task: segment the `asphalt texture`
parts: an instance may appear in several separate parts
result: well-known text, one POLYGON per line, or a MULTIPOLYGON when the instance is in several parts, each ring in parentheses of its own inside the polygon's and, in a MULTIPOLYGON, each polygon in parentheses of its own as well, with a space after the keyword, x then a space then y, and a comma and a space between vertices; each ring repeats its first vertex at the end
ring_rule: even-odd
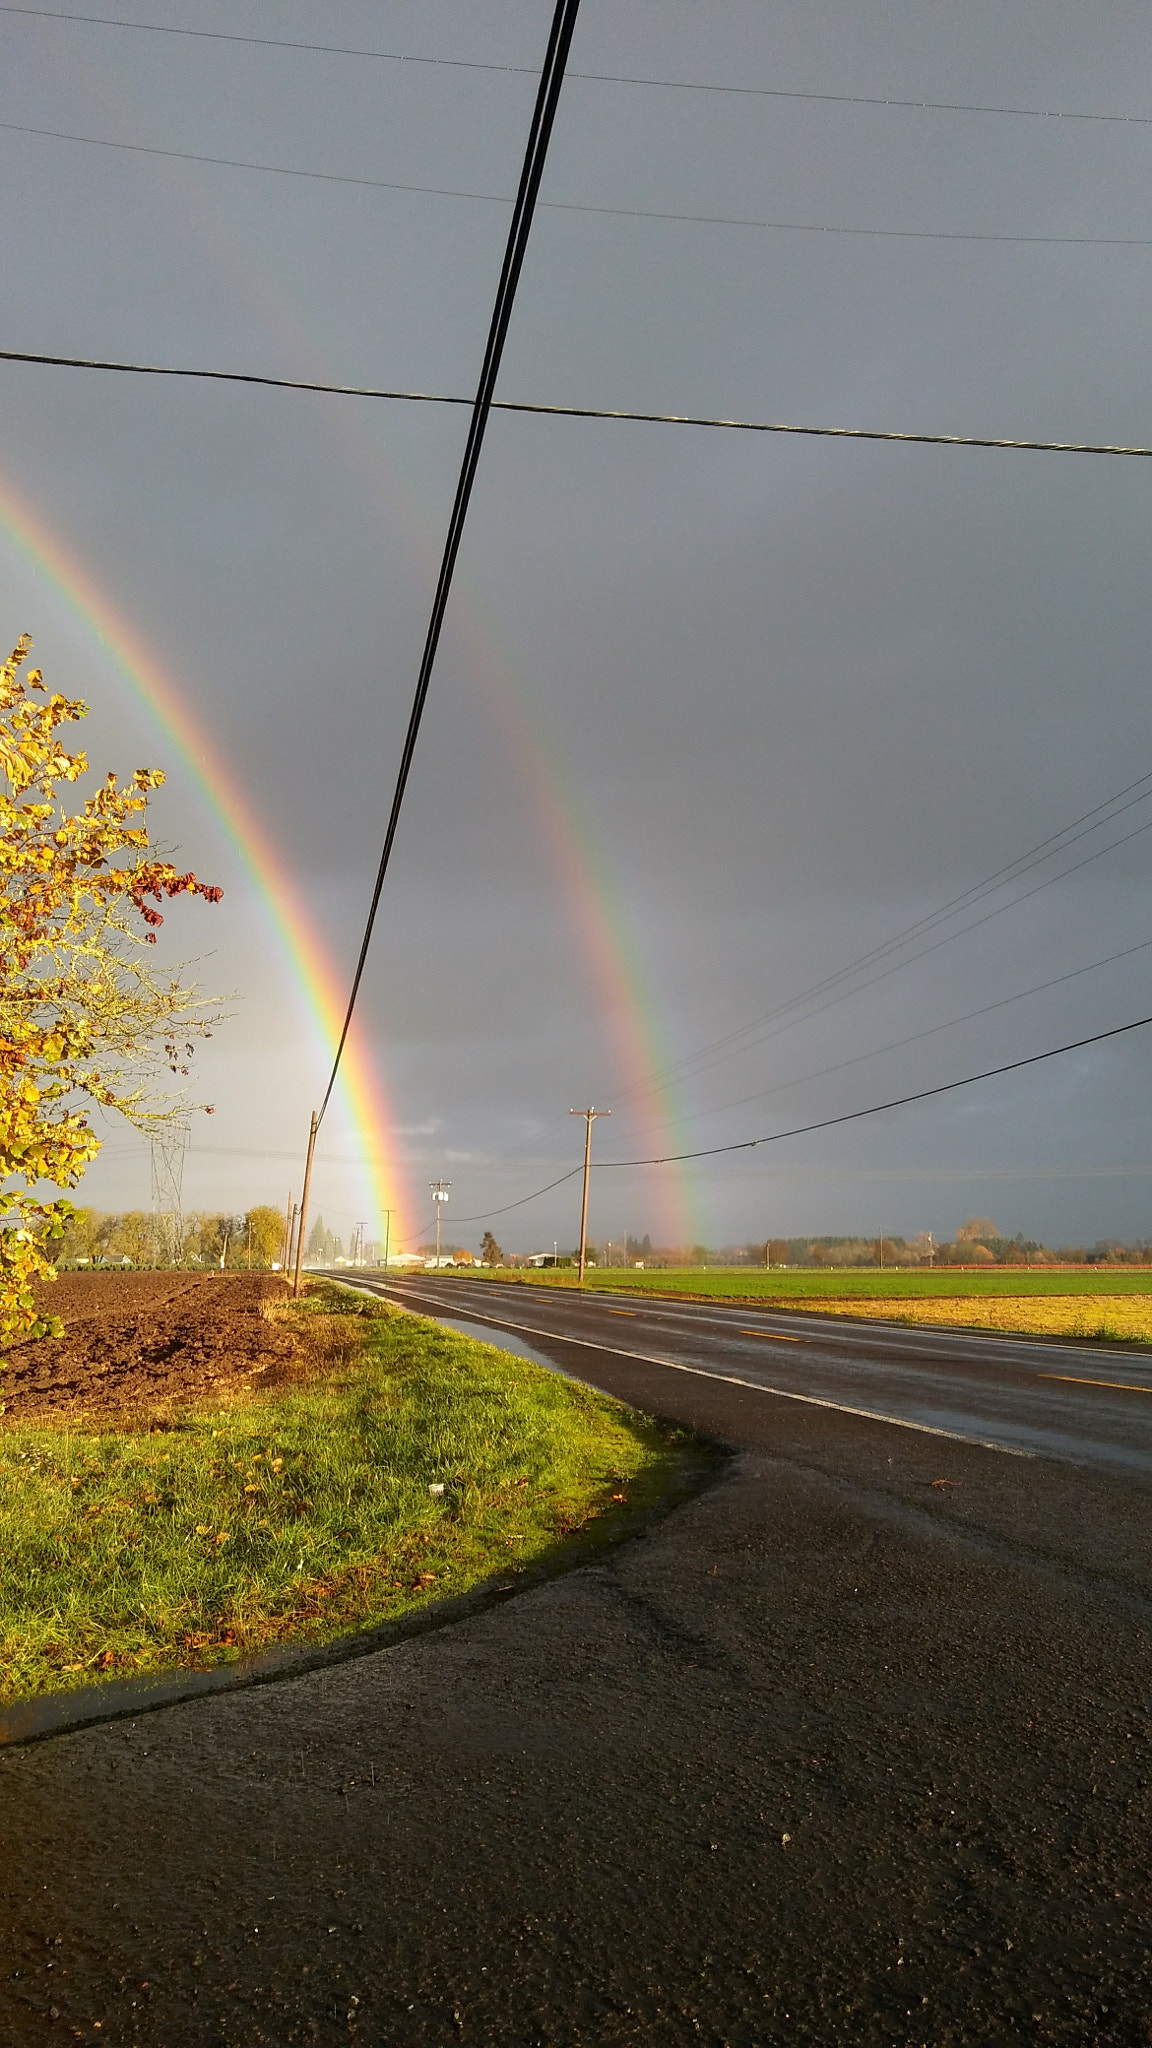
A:
MULTIPOLYGON (((977 1343, 966 1366, 915 1331, 921 1362, 912 1368, 900 1333, 867 1330, 869 1353, 828 1393, 834 1363, 763 1336, 711 1352, 716 1335, 673 1338, 642 1304, 586 1304, 567 1300, 554 1313, 588 1322, 517 1340, 646 1410, 677 1420, 732 1448, 718 1482, 628 1546, 452 1627, 332 1670, 81 1731, 0 1755, 0 2042, 70 2039, 151 2047, 353 2041, 375 2044, 876 2043, 1152 2043, 1149 1881, 1152 1515, 1140 1392, 1015 1381, 1014 1351, 1077 1376, 1140 1383, 1141 1361, 1115 1352, 977 1343), (847 1410, 928 1398, 932 1373, 952 1381, 953 1436, 847 1410), (1028 1420, 1070 1436, 1067 1451, 974 1441, 1028 1420), (997 1408, 998 1373, 1013 1384, 1010 1415, 997 1408)), ((498 1313, 539 1331, 558 1295, 518 1292, 513 1303, 436 1280, 389 1291, 470 1321, 498 1313)))

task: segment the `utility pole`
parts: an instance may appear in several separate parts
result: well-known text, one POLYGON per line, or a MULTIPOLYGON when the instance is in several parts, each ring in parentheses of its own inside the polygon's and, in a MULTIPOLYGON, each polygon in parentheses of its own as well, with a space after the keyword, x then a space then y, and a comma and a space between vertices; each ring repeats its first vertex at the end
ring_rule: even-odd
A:
POLYGON ((451 1183, 442 1179, 430 1184, 431 1195, 435 1204, 436 1228, 436 1270, 440 1271, 441 1257, 441 1229, 442 1205, 448 1200, 451 1183))
POLYGON ((301 1284, 301 1273, 306 1222, 309 1199, 312 1165, 319 1124, 318 1114, 314 1111, 311 1118, 304 1179, 299 1216, 299 1229, 294 1270, 293 1297, 299 1296, 301 1284))
POLYGON ((251 1271, 251 1221, 248 1219, 247 1228, 247 1266, 249 1271, 251 1271))
POLYGON ((884 1239, 882 1231, 879 1238, 879 1262, 880 1270, 884 1271, 884 1239))
POLYGON ((583 1284, 586 1261, 587 1216, 591 1157, 592 1126, 596 1116, 611 1115, 611 1111, 597 1111, 593 1106, 585 1110, 570 1109, 571 1114, 584 1117, 586 1121, 586 1138, 583 1177, 583 1187, 579 1257, 579 1284, 583 1284))
POLYGON ((293 1198, 291 1191, 288 1192, 281 1252, 280 1269, 283 1273, 287 1272, 289 1259, 290 1241, 291 1217, 293 1198))
POLYGON ((361 1220, 358 1224, 357 1229, 358 1237, 357 1266, 362 1269, 365 1264, 365 1242, 366 1220, 361 1220))
POLYGON ((300 1209, 293 1198, 290 1204, 290 1213, 288 1235, 287 1267, 291 1268, 294 1263, 294 1248, 296 1243, 297 1223, 300 1209))
POLYGON ((390 1221, 392 1210, 384 1210, 386 1228, 385 1232, 384 1267, 385 1274, 387 1274, 389 1263, 390 1237, 390 1221))

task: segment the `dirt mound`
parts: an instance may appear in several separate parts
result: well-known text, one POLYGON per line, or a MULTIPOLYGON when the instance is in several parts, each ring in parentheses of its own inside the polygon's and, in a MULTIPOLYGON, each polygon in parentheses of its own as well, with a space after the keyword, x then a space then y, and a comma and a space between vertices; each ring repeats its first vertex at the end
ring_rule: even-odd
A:
POLYGON ((9 1347, 9 1368, 0 1374, 0 1396, 6 1421, 150 1411, 172 1403, 238 1390, 254 1381, 275 1379, 290 1372, 301 1347, 298 1333, 266 1315, 265 1307, 285 1294, 284 1283, 270 1275, 90 1272, 64 1275, 44 1288, 39 1305, 65 1322, 63 1335, 9 1347))

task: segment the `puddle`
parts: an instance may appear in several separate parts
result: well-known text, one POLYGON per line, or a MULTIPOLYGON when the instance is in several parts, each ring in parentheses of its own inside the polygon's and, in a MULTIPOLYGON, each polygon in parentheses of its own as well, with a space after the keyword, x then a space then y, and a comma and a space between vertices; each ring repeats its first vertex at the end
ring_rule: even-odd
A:
POLYGON ((526 1343, 515 1333, 492 1326, 421 1309, 420 1313, 427 1315, 429 1319, 461 1336, 477 1340, 524 1358, 546 1369, 570 1378, 576 1377, 526 1343))

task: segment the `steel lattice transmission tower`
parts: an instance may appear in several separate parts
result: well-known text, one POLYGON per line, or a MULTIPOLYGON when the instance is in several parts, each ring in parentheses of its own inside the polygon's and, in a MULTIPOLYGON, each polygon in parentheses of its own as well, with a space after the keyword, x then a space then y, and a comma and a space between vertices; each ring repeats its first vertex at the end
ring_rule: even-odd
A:
POLYGON ((179 1263, 183 1247, 182 1182, 184 1162, 189 1139, 188 1126, 182 1122, 173 1122, 151 1136, 151 1168, 153 1223, 156 1258, 172 1265, 179 1263))

